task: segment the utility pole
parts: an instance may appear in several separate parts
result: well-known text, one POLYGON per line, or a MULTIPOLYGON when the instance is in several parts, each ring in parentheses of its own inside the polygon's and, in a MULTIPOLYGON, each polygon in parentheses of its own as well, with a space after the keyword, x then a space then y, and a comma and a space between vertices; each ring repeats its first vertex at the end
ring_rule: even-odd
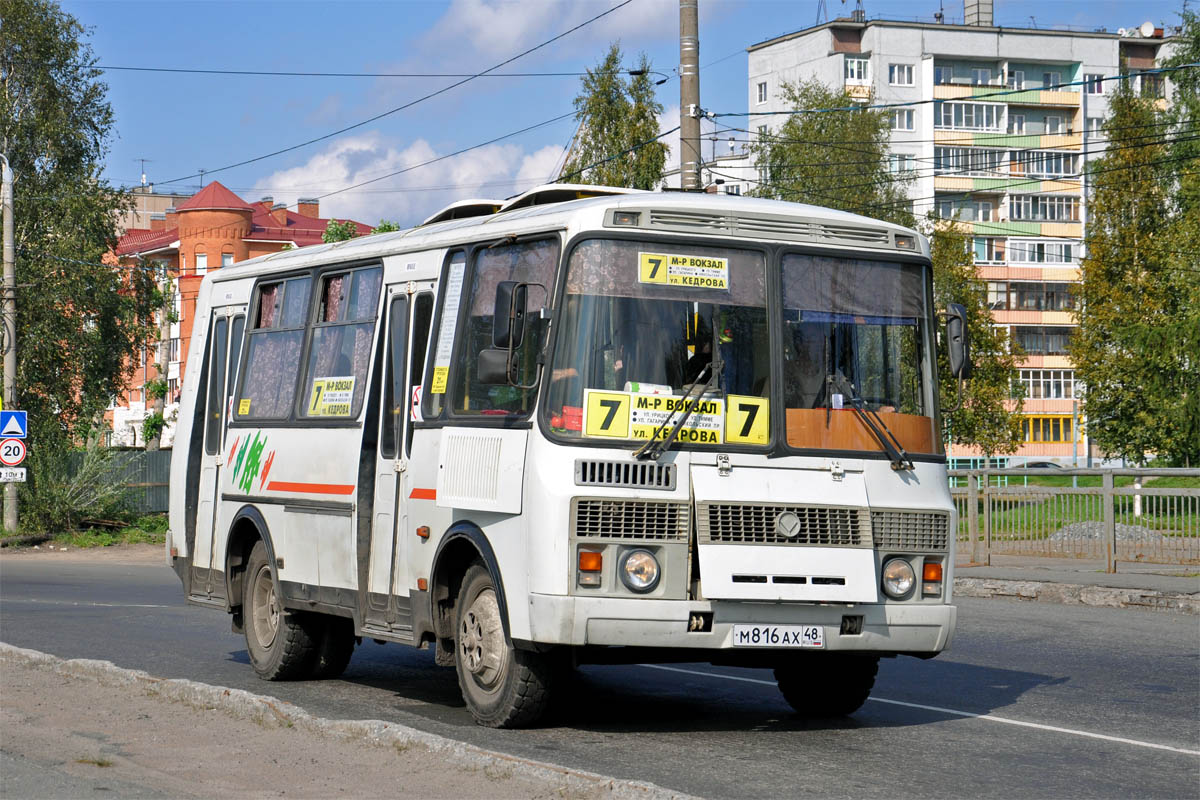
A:
POLYGON ((699 58, 698 23, 698 0, 680 0, 680 154, 681 188, 686 191, 700 191, 700 165, 702 161, 700 127, 699 58))
MULTIPOLYGON (((15 252, 13 174, 7 157, 0 153, 0 203, 3 219, 3 400, 5 408, 14 409, 15 403, 17 361, 16 340, 15 279, 15 252)), ((4 528, 10 532, 16 532, 18 528, 17 484, 12 481, 4 485, 4 528)))

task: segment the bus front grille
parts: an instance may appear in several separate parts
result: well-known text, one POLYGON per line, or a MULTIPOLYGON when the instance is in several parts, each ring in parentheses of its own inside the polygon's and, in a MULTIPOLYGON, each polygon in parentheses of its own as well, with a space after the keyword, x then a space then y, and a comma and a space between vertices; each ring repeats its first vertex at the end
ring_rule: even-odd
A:
POLYGON ((877 510, 872 512, 872 528, 875 548, 883 550, 929 552, 947 551, 948 546, 948 514, 941 512, 921 512, 890 510, 877 510))
POLYGON ((575 485, 603 486, 668 490, 674 490, 676 485, 676 465, 645 462, 599 460, 594 459, 576 459, 575 464, 575 485))
POLYGON ((774 505, 743 503, 700 503, 697 512, 697 533, 700 544, 763 544, 849 547, 869 547, 871 542, 869 514, 866 509, 838 507, 774 505), (781 524, 780 517, 788 513, 795 517, 785 517, 781 524))
POLYGON ((674 502, 613 499, 575 498, 572 502, 571 528, 574 536, 582 538, 612 538, 630 540, 687 540, 689 528, 689 509, 686 503, 674 502))

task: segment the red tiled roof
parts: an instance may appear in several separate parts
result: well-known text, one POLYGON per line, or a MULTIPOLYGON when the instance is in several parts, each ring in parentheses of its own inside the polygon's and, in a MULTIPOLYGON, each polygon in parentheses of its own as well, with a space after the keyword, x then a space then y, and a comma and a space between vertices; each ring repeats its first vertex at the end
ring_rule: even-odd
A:
POLYGON ((213 181, 196 194, 177 207, 177 211, 208 209, 254 210, 251 206, 230 190, 217 181, 213 181))
POLYGON ((178 237, 177 227, 163 230, 155 231, 144 229, 129 229, 120 237, 116 251, 117 256, 131 255, 170 246, 178 237))
MULTIPOLYGON (((253 203, 252 229, 250 235, 244 238, 248 241, 276 241, 281 240, 294 241, 299 247, 322 243, 322 237, 330 219, 308 217, 290 210, 285 212, 286 224, 280 223, 271 213, 271 206, 265 202, 253 203)), ((372 227, 358 222, 354 222, 359 236, 370 233, 372 227)))

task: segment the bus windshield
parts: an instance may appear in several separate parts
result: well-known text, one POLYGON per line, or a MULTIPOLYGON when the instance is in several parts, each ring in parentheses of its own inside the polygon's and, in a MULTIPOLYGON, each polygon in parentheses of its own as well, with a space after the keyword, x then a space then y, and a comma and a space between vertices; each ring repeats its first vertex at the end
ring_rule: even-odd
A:
POLYGON ((882 444, 850 406, 855 405, 874 414, 909 453, 941 454, 942 446, 934 411, 932 347, 927 318, 927 270, 919 265, 791 253, 783 257, 783 382, 787 444, 796 449, 882 450, 882 444))
POLYGON ((718 247, 597 239, 583 242, 573 250, 567 267, 566 284, 545 412, 547 425, 559 435, 605 439, 646 440, 665 437, 690 388, 713 380, 676 438, 680 443, 765 445, 769 439, 770 348, 766 306, 765 258, 761 252, 718 247), (726 410, 742 408, 752 424, 726 430, 726 410))

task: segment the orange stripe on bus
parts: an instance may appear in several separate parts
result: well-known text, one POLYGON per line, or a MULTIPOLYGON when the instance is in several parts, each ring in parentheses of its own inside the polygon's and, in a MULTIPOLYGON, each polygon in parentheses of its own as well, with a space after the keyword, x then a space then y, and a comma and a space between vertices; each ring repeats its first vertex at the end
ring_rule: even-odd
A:
POLYGON ((410 494, 410 499, 436 500, 436 489, 414 488, 410 494))
POLYGON ((334 495, 349 495, 354 493, 355 489, 354 485, 326 484, 294 482, 272 481, 267 486, 267 490, 278 491, 334 495))

